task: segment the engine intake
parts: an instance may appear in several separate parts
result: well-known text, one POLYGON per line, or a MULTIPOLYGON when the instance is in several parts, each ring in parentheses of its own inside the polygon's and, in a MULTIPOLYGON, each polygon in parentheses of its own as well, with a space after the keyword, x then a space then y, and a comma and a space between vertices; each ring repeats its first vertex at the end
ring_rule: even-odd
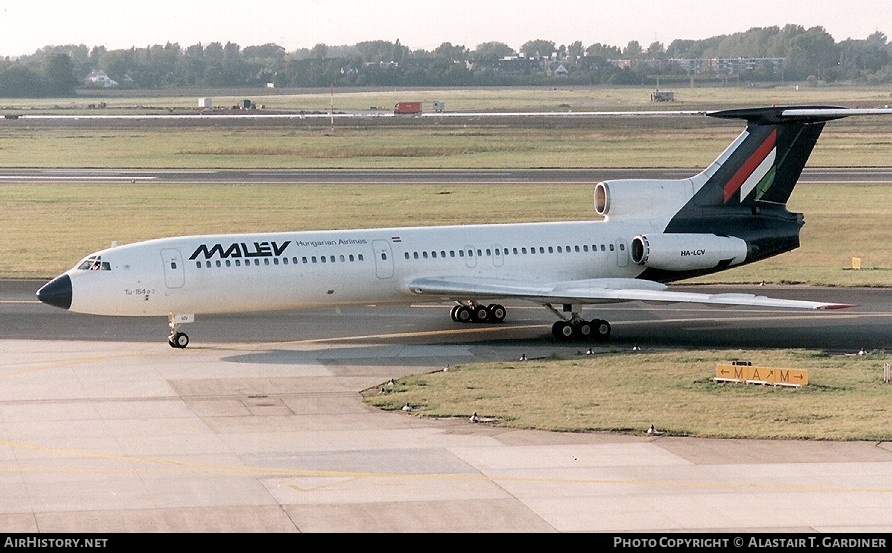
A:
POLYGON ((657 234, 655 235, 641 235, 634 238, 631 243, 631 258, 634 263, 651 268, 674 271, 711 269, 721 265, 730 266, 742 263, 746 258, 748 248, 746 242, 740 238, 707 234, 657 234))
POLYGON ((693 195, 691 179, 670 180, 622 179, 621 180, 603 181, 596 184, 594 191, 594 208, 597 214, 606 217, 654 218, 668 216, 677 212, 693 195))

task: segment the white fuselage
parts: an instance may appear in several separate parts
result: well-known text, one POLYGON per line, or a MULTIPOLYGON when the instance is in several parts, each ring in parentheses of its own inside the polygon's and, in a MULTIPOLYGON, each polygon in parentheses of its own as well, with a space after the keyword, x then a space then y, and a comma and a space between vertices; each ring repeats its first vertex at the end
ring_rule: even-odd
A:
POLYGON ((422 227, 195 236, 150 240, 96 252, 66 273, 72 279, 72 312, 130 316, 217 313, 307 308, 317 306, 378 303, 406 303, 419 300, 404 285, 409 278, 452 276, 490 277, 531 282, 565 281, 615 277, 634 278, 645 269, 629 260, 629 243, 637 234, 662 230, 649 222, 627 223, 574 222, 422 227), (101 259, 105 269, 92 270, 88 260, 101 259))

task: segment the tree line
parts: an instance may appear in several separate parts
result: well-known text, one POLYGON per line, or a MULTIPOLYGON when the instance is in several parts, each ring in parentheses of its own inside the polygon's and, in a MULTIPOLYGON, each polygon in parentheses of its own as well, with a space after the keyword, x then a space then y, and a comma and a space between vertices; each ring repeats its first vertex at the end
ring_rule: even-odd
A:
POLYGON ((875 84, 892 82, 892 46, 884 33, 878 31, 863 39, 847 39, 838 43, 822 26, 807 28, 793 25, 766 27, 699 40, 674 40, 667 46, 657 41, 645 47, 633 40, 623 48, 597 43, 586 46, 580 41, 560 45, 544 39, 528 40, 518 51, 501 42, 485 42, 472 49, 446 42, 432 50, 413 50, 397 41, 375 40, 339 46, 321 44, 289 52, 275 43, 243 47, 231 42, 182 47, 177 43, 109 50, 102 46, 69 45, 47 46, 30 55, 0 59, 0 97, 67 97, 88 86, 88 77, 100 70, 119 87, 138 89, 234 87, 495 86, 552 84, 558 78, 568 84, 591 85, 604 84, 651 85, 655 77, 728 78, 750 81, 813 81, 875 84), (715 66, 696 62, 719 58, 748 58, 773 61, 739 69, 716 71, 715 66))

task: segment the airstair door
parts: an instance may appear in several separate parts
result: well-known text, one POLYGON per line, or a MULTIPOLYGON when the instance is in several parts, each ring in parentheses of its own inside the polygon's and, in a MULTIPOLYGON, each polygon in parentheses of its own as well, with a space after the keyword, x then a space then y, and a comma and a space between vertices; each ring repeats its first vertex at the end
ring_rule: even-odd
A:
POLYGON ((175 289, 183 287, 185 283, 184 261, 178 249, 166 248, 161 251, 162 260, 165 280, 165 285, 169 288, 175 289))
POLYGON ((494 267, 503 267, 504 263, 503 251, 501 245, 497 244, 492 245, 493 252, 492 257, 494 267))
POLYGON ((616 251, 616 259, 618 267, 627 267, 629 260, 629 253, 627 244, 624 239, 618 239, 615 241, 616 251))
POLYGON ((376 272, 376 276, 380 279, 388 279, 394 276, 394 266, 392 256, 392 252, 390 244, 387 240, 373 240, 372 244, 374 249, 376 272))
POLYGON ((474 249, 473 245, 465 245, 465 263, 468 268, 473 268, 477 266, 477 261, 474 253, 474 249))

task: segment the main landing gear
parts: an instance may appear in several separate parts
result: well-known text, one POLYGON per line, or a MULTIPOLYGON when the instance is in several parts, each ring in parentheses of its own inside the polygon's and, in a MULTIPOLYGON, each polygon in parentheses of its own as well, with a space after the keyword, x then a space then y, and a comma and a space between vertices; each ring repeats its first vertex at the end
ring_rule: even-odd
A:
MULTIPOLYGON (((599 342, 605 342, 609 340, 611 332, 611 325, 606 320, 596 319, 589 321, 582 319, 572 305, 564 305, 564 312, 571 312, 569 317, 549 304, 544 306, 551 311, 561 319, 552 325, 552 335, 556 340, 564 342, 580 340, 599 342)), ((459 304, 452 307, 450 314, 453 321, 464 323, 500 323, 505 319, 506 313, 505 307, 499 304, 483 305, 472 301, 465 304, 459 304)))
POLYGON ((567 341, 582 340, 600 342, 606 342, 610 339, 611 327, 608 321, 600 319, 595 319, 588 321, 582 318, 572 305, 564 304, 562 313, 549 304, 544 306, 551 311, 561 319, 552 325, 552 336, 559 341, 567 341), (572 314, 568 317, 563 313, 567 312, 572 314))
POLYGON ((505 307, 499 304, 490 304, 485 306, 474 302, 470 302, 467 304, 461 304, 454 306, 451 310, 450 315, 453 321, 464 323, 476 322, 495 323, 500 323, 505 319, 506 313, 505 307))
POLYGON ((552 334, 554 338, 560 341, 587 340, 598 342, 604 342, 609 340, 611 329, 610 325, 607 321, 599 319, 588 321, 581 319, 576 320, 563 320, 555 322, 552 327, 552 334))

